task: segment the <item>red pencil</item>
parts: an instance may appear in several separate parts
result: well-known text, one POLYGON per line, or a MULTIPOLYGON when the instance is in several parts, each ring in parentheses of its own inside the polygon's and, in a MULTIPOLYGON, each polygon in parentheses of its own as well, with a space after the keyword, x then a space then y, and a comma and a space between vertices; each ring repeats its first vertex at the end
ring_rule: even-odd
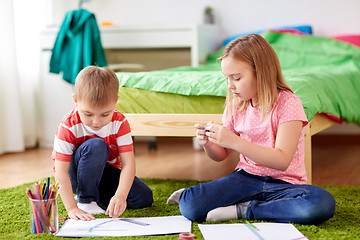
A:
POLYGON ((26 192, 29 197, 29 198, 31 202, 34 218, 35 224, 35 230, 37 234, 40 232, 39 228, 39 224, 36 211, 34 204, 32 200, 33 198, 31 191, 28 187, 26 191, 26 192))

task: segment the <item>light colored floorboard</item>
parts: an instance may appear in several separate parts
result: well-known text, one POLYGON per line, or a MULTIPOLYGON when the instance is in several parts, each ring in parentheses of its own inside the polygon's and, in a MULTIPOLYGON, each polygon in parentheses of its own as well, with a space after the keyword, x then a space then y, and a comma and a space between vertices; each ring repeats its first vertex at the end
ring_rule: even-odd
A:
MULTIPOLYGON (((229 173, 234 169, 237 159, 235 155, 220 163, 210 160, 203 150, 195 150, 192 146, 192 138, 158 138, 157 145, 157 150, 149 150, 147 142, 135 142, 135 155, 137 167, 137 176, 143 178, 182 179, 192 179, 204 181, 217 179, 229 173)), ((360 186, 360 144, 359 137, 345 138, 315 136, 313 142, 313 184, 318 185, 356 185, 360 186)), ((35 181, 49 176, 53 176, 53 162, 51 159, 51 149, 43 149, 30 149, 21 153, 11 153, 0 155, 0 188, 6 188, 29 182, 35 181)))

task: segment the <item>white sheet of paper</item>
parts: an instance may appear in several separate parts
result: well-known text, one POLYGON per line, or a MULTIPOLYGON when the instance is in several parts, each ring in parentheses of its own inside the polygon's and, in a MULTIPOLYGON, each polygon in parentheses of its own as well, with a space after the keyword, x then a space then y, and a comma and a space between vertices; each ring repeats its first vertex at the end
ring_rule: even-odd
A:
POLYGON ((205 240, 216 240, 220 239, 235 240, 239 239, 256 240, 262 239, 267 240, 274 240, 272 239, 281 240, 304 239, 307 239, 293 224, 277 223, 254 223, 253 225, 258 228, 257 234, 253 231, 257 231, 254 229, 250 229, 246 224, 242 224, 198 224, 201 232, 205 240))
POLYGON ((90 221, 85 221, 68 219, 61 228, 55 235, 61 237, 76 237, 109 236, 149 236, 154 235, 177 234, 181 232, 191 232, 191 221, 182 216, 167 216, 163 217, 155 217, 133 218, 118 218, 114 219, 110 218, 100 218, 90 221))

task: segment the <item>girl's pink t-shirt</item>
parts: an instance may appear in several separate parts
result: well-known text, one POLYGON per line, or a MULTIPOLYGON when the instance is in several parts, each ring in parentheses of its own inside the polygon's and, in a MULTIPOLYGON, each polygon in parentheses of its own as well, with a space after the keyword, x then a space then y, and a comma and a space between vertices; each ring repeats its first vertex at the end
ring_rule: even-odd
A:
POLYGON ((258 164, 240 153, 240 160, 236 168, 242 169, 251 174, 262 176, 270 176, 277 179, 280 179, 293 184, 306 184, 307 180, 304 161, 304 149, 305 127, 308 122, 300 99, 294 94, 288 91, 279 91, 277 100, 273 108, 262 121, 260 119, 261 115, 259 111, 250 104, 246 108, 243 112, 237 113, 231 118, 231 112, 226 106, 222 120, 224 125, 224 126, 230 129, 246 140, 262 146, 274 148, 277 134, 278 126, 282 123, 290 121, 299 120, 303 122, 303 127, 297 148, 291 163, 285 171, 278 170, 266 167, 258 164))

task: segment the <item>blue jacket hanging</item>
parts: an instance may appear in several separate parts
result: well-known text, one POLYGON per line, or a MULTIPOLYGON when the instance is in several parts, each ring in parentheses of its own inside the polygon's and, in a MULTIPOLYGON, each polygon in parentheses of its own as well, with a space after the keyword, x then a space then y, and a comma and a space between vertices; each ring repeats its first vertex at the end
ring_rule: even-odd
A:
POLYGON ((58 73, 63 72, 63 79, 73 84, 75 83, 75 79, 78 73, 84 68, 90 65, 96 65, 102 67, 107 66, 105 55, 102 47, 100 33, 96 20, 95 15, 84 9, 80 9, 67 12, 59 31, 52 51, 50 62, 50 72, 60 74, 58 73))

